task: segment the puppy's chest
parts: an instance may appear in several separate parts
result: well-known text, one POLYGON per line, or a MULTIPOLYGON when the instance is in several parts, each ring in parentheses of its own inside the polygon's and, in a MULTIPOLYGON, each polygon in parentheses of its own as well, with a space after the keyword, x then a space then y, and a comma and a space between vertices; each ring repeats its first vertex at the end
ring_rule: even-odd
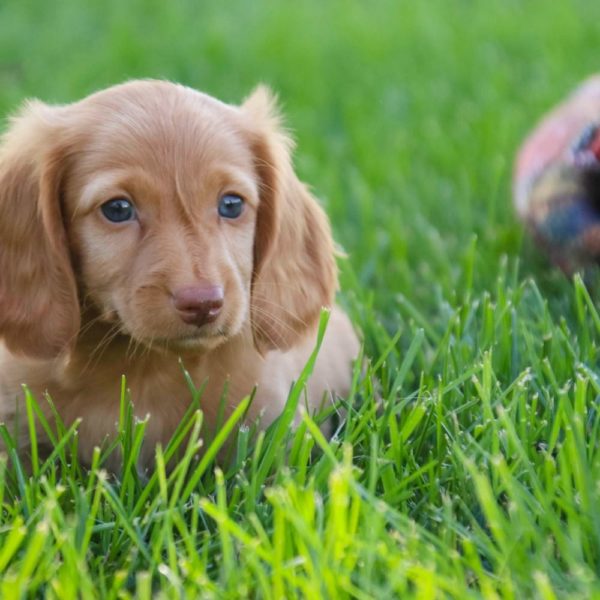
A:
POLYGON ((149 417, 149 431, 159 431, 168 436, 175 429, 193 401, 194 395, 193 387, 199 391, 200 407, 204 413, 207 424, 211 424, 216 418, 220 402, 224 397, 226 415, 243 396, 249 393, 257 380, 243 366, 237 369, 225 368, 222 362, 202 358, 184 361, 187 374, 178 359, 159 359, 137 363, 105 365, 86 374, 75 364, 67 371, 62 388, 56 395, 61 397, 59 411, 65 420, 72 422, 76 417, 103 425, 101 429, 114 431, 114 424, 118 419, 123 388, 132 403, 134 415, 139 419, 149 417))
MULTIPOLYGON (((132 403, 135 419, 147 419, 144 452, 150 453, 147 459, 151 461, 152 449, 159 443, 166 445, 192 402, 194 396, 178 358, 160 356, 137 362, 123 360, 123 355, 113 355, 95 365, 89 363, 89 355, 81 353, 61 368, 55 363, 26 364, 10 356, 10 363, 2 365, 0 383, 3 399, 1 412, 7 417, 22 404, 21 381, 27 381, 47 416, 51 419, 51 409, 44 399, 46 391, 50 394, 62 421, 68 426, 79 418, 79 455, 84 462, 89 462, 96 446, 102 447, 118 434, 122 387, 132 403)), ((255 360, 225 360, 222 355, 217 361, 206 358, 183 361, 194 386, 201 389, 200 406, 204 414, 204 421, 208 427, 214 427, 223 397, 225 418, 229 415, 241 398, 250 393, 257 382, 257 365, 255 360)))
POLYGON ((193 395, 181 368, 176 364, 124 365, 116 365, 91 371, 86 374, 78 369, 67 373, 60 391, 62 411, 66 419, 73 420, 78 417, 84 419, 93 414, 119 415, 122 396, 131 401, 134 414, 138 419, 148 416, 164 419, 173 414, 182 416, 192 399, 193 395))

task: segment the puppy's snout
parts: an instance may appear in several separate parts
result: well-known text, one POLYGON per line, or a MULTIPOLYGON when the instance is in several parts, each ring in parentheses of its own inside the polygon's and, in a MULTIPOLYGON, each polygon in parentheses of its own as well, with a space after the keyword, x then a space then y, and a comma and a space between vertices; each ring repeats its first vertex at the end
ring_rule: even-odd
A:
POLYGON ((189 287, 179 289, 173 292, 173 304, 183 322, 197 326, 201 326, 214 321, 218 316, 222 308, 224 296, 222 287, 218 285, 205 284, 189 287))

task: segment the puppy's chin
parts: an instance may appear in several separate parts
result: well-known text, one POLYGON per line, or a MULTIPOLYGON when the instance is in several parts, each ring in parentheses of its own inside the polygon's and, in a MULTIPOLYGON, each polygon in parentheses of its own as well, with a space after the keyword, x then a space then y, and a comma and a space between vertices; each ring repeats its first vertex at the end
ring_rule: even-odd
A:
POLYGON ((186 353, 211 351, 220 346, 228 340, 228 336, 223 333, 216 333, 218 334, 208 336, 199 334, 195 336, 189 336, 167 340, 161 340, 161 345, 165 350, 177 353, 185 352, 186 353))
POLYGON ((127 336, 136 347, 143 348, 161 353, 178 355, 201 354, 212 351, 226 343, 230 337, 224 333, 218 332, 209 334, 200 332, 196 334, 170 337, 152 337, 138 336, 130 334, 127 336))
POLYGON ((129 337, 137 344, 144 347, 161 352, 175 354, 183 354, 204 353, 212 351, 221 346, 229 340, 231 336, 231 331, 224 327, 204 327, 190 333, 178 334, 167 337, 159 336, 136 335, 135 333, 130 333, 129 337))

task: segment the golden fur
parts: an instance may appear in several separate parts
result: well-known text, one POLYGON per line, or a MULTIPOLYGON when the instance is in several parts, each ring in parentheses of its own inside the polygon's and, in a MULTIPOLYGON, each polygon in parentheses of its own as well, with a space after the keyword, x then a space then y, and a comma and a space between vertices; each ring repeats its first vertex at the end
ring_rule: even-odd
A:
MULTIPOLYGON (((263 413, 263 425, 277 416, 312 348, 321 306, 332 306, 337 281, 333 243, 326 215, 292 170, 290 140, 282 130, 272 97, 260 87, 239 107, 227 105, 191 89, 165 81, 134 81, 96 93, 75 104, 56 106, 30 101, 13 120, 0 145, 0 340, 0 419, 12 423, 22 401, 21 383, 29 385, 39 400, 47 390, 66 424, 81 416, 80 451, 82 460, 89 461, 92 450, 114 432, 118 418, 120 376, 125 373, 137 415, 150 417, 143 461, 151 463, 155 442, 166 443, 191 400, 178 360, 180 356, 197 384, 209 379, 201 404, 209 423, 214 420, 225 381, 229 381, 229 408, 259 384, 249 419, 263 413), (185 323, 173 308, 173 291, 204 282, 223 287, 223 307, 216 320, 201 326, 185 323), (125 223, 112 223, 103 216, 99 206, 113 198, 127 198, 135 205, 138 218, 125 223), (234 221, 220 218, 216 204, 224 193, 235 193, 244 199, 244 213, 234 221)), ((318 406, 327 390, 346 394, 358 343, 347 317, 335 306, 320 357, 307 391, 310 407, 318 406)))

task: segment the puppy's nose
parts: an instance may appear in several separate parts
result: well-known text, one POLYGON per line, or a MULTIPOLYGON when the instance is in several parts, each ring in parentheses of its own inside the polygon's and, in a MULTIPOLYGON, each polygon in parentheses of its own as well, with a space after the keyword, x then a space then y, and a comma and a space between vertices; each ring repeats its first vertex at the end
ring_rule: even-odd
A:
POLYGON ((182 288, 173 292, 173 304, 181 319, 187 324, 192 324, 197 326, 201 326, 214 321, 218 316, 221 310, 223 303, 223 290, 222 286, 206 284, 182 288))

